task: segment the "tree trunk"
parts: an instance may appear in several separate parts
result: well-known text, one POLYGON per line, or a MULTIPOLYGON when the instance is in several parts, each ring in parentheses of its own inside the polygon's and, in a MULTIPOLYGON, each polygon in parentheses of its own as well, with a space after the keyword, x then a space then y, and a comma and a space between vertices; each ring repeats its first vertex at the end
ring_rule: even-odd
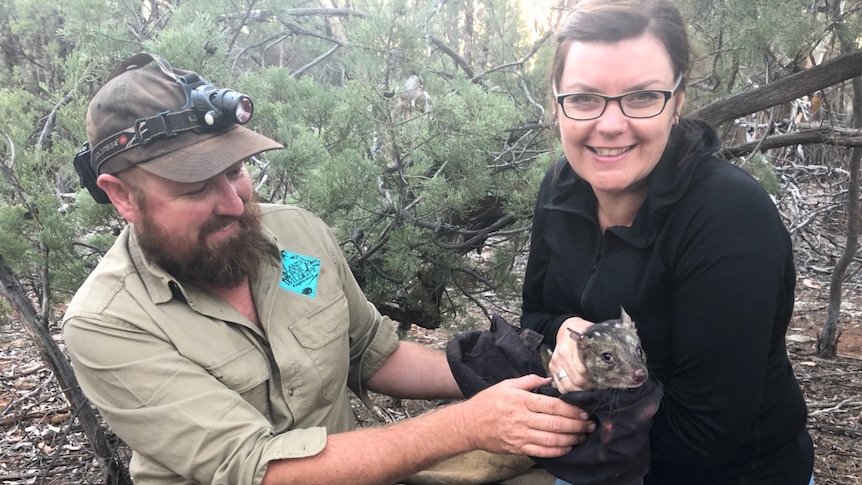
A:
POLYGON ((20 315, 24 327, 45 362, 53 371, 73 411, 81 424, 91 446, 99 461, 107 485, 133 485, 123 461, 115 454, 116 446, 109 443, 109 438, 100 423, 99 416, 81 391, 69 362, 51 337, 49 331, 40 322, 39 317, 18 278, 6 264, 4 258, 0 254, 0 289, 3 295, 20 315))
MULTIPOLYGON (((838 339, 841 333, 840 322, 840 311, 843 281, 846 270, 854 258, 858 247, 859 220, 860 166, 862 159, 862 147, 855 146, 851 149, 849 165, 850 178, 847 197, 847 232, 845 249, 834 269, 831 279, 830 298, 827 310, 827 316, 817 340, 817 356, 831 358, 836 355, 838 339)), ((847 53, 856 46, 856 34, 849 32, 841 22, 843 2, 835 2, 830 17, 836 20, 836 34, 841 43, 842 53, 847 53)), ((852 127, 862 128, 862 81, 861 72, 851 81, 853 94, 852 109, 852 127)), ((854 56, 862 56, 862 51, 843 55, 838 59, 854 56)), ((855 63, 862 65, 862 60, 855 63)))
MULTIPOLYGON (((847 206, 847 232, 845 249, 840 259, 836 264, 831 277, 830 286, 829 302, 827 308, 827 316, 817 340, 817 356, 825 358, 835 357, 837 350, 837 344, 841 332, 839 319, 842 296, 842 289, 844 276, 849 265, 853 260, 858 247, 860 163, 862 156, 862 148, 854 147, 851 152, 851 157, 849 167, 850 175, 847 206)), ((853 83, 862 85, 857 78, 853 83)), ((854 105, 858 104, 854 100, 854 105)))
MULTIPOLYGON (((826 358, 834 357, 837 352, 837 343, 841 333, 839 317, 842 294, 842 284, 846 270, 853 259, 858 248, 860 177, 860 162, 862 162, 862 147, 856 146, 851 151, 849 167, 850 176, 847 198, 847 241, 844 252, 835 267, 831 278, 830 297, 826 319, 817 340, 817 355, 826 358)), ((853 102, 854 122, 855 126, 862 127, 862 78, 855 78, 853 82, 854 98, 853 102)))

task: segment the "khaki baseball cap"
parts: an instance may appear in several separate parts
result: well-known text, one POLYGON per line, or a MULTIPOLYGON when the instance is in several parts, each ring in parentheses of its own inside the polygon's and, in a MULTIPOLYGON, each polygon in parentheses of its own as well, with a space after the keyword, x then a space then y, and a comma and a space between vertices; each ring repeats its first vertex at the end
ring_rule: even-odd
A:
MULTIPOLYGON (((193 183, 206 180, 222 172, 235 163, 265 151, 283 148, 280 143, 237 124, 229 124, 226 128, 207 132, 186 131, 171 137, 157 138, 102 160, 94 153, 91 162, 95 174, 113 174, 135 165, 158 176, 181 183, 193 183)), ((96 94, 89 105, 86 116, 87 135, 90 146, 94 147, 110 137, 116 137, 121 143, 125 143, 122 133, 135 126, 137 120, 153 117, 162 112, 180 112, 187 101, 181 84, 164 73, 157 64, 133 65, 126 70, 115 74, 96 94)), ((179 77, 190 71, 171 69, 179 77)))

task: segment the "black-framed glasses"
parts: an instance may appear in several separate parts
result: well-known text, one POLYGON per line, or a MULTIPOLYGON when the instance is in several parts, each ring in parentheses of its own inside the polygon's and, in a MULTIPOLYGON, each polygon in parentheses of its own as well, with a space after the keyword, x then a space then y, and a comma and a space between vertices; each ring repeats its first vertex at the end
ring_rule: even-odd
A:
POLYGON ((601 117, 610 102, 617 102, 625 116, 639 119, 655 117, 662 113, 671 97, 675 94, 682 80, 682 74, 677 79, 674 86, 671 90, 640 90, 628 92, 614 97, 607 96, 597 93, 583 92, 555 94, 556 100, 561 107, 565 116, 571 119, 581 121, 591 120, 601 117))

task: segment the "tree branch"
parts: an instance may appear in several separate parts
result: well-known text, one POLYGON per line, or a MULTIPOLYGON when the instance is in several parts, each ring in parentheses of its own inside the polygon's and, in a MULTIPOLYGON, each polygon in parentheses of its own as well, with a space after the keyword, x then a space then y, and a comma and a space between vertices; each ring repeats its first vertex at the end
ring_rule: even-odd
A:
POLYGON ((15 163, 16 155, 14 140, 5 132, 3 134, 6 140, 9 153, 9 163, 7 167, 5 160, 0 160, 0 172, 5 176, 9 183, 14 189, 15 193, 22 201, 27 210, 30 214, 35 216, 38 212, 36 208, 30 203, 30 199, 27 193, 21 185, 14 173, 13 168, 15 163))
POLYGON ((487 76, 488 74, 502 70, 509 67, 522 66, 532 57, 551 36, 553 32, 548 31, 545 35, 536 41, 526 55, 522 59, 509 63, 494 67, 476 76, 471 78, 471 82, 478 83, 483 78, 487 76))
POLYGON ((795 132, 769 136, 759 140, 721 149, 719 155, 726 158, 733 158, 743 156, 756 150, 760 151, 765 150, 803 144, 816 144, 821 143, 847 147, 853 147, 862 146, 862 130, 836 127, 807 125, 799 125, 808 128, 795 132))
POLYGON ((303 66, 299 68, 291 74, 291 78, 297 79, 304 74, 304 73, 315 65, 321 62, 330 56, 338 50, 342 46, 339 44, 335 44, 327 51, 303 66))
MULTIPOLYGON (((464 296, 480 309, 487 319, 490 320, 492 316, 490 312, 483 303, 474 296, 465 288, 463 286, 457 278, 453 278, 452 282, 464 296)), ((455 271, 465 271, 459 268, 455 271)))
POLYGON ((228 46, 227 47, 228 51, 232 50, 238 36, 242 33, 243 27, 247 25, 247 22, 251 19, 253 10, 253 3, 249 3, 247 8, 246 13, 240 20, 239 24, 233 29, 233 34, 228 42, 228 46))
POLYGON ((862 51, 843 55, 814 67, 767 84, 761 87, 719 100, 688 114, 688 117, 701 119, 711 125, 716 126, 748 114, 754 113, 810 94, 816 91, 862 75, 862 51))
POLYGON ((35 145, 37 149, 42 150, 45 146, 46 141, 55 127, 56 115, 59 108, 69 103, 72 99, 72 93, 68 92, 58 104, 56 104, 48 115, 44 126, 37 140, 35 145))
POLYGON ((454 60, 471 80, 475 75, 475 74, 472 68, 465 59, 452 49, 441 39, 433 35, 429 35, 428 38, 431 44, 454 60))
MULTIPOLYGON (((367 16, 364 12, 357 10, 342 8, 289 8, 284 10, 268 9, 259 9, 249 10, 246 15, 246 20, 261 23, 268 22, 279 15, 295 17, 322 16, 323 17, 348 17, 350 16, 363 17, 367 16)), ((236 14, 222 14, 214 20, 223 22, 237 16, 236 14)))

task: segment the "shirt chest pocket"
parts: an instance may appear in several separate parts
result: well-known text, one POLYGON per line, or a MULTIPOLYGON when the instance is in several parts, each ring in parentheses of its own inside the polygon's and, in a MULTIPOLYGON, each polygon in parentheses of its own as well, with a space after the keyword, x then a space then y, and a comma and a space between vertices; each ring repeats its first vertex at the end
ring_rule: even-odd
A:
POLYGON ((349 350, 348 333, 349 315, 347 302, 342 294, 338 297, 310 311, 301 319, 290 326, 290 331, 311 361, 321 384, 322 398, 331 403, 335 398, 346 386, 349 364, 349 350))
POLYGON ((268 382, 271 377, 271 373, 269 363, 265 355, 253 345, 249 345, 228 356, 219 362, 206 367, 209 373, 225 386, 241 395, 243 399, 251 404, 263 414, 269 417, 268 390, 268 382))

